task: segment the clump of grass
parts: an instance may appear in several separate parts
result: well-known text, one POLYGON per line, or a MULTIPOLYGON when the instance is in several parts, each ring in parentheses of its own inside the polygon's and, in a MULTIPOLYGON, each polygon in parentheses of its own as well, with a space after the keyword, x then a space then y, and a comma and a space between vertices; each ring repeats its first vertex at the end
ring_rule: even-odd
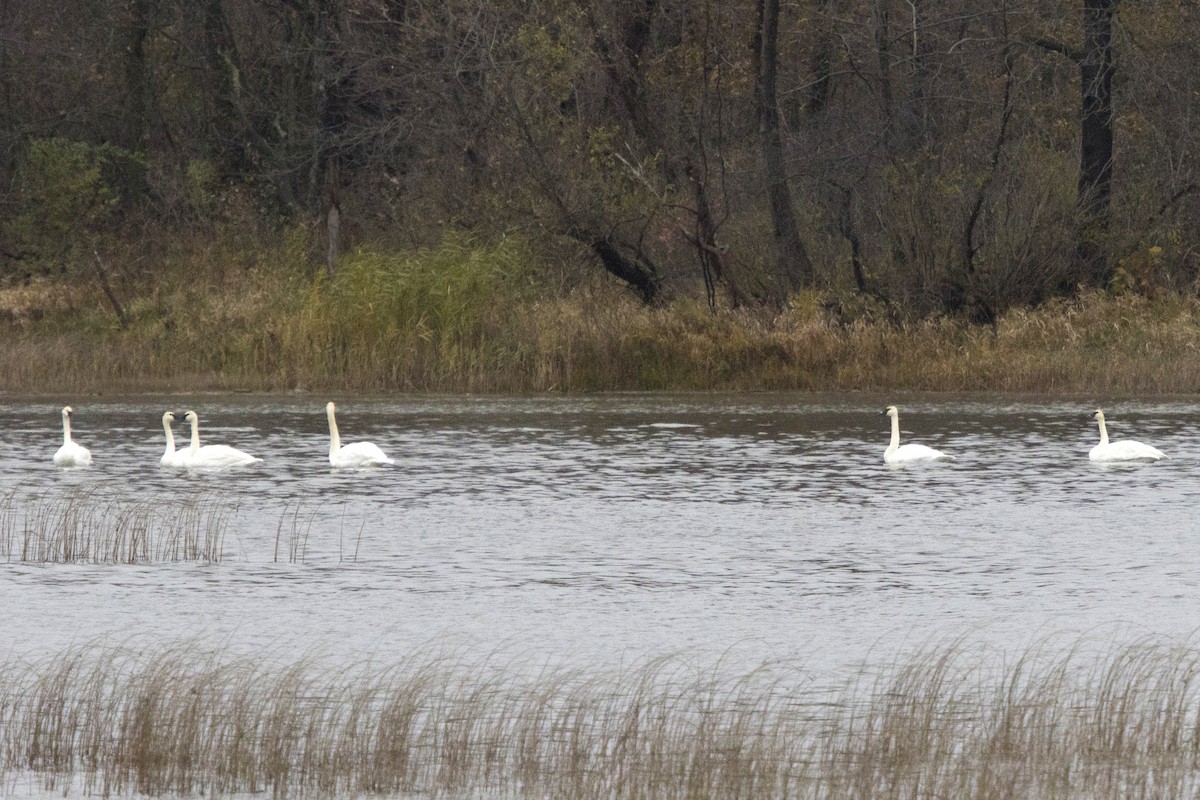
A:
POLYGON ((307 303, 294 319, 298 337, 289 341, 294 356, 306 372, 350 375, 365 372, 365 380, 420 386, 485 384, 506 359, 508 335, 521 301, 530 294, 533 257, 526 242, 509 238, 490 245, 451 237, 437 247, 408 253, 361 251, 343 259, 334 278, 317 280, 310 289, 307 303))
POLYGON ((308 544, 314 522, 315 512, 305 510, 302 504, 297 504, 294 508, 284 509, 277 526, 272 560, 278 563, 283 558, 289 563, 303 563, 307 555, 308 544))
POLYGON ((152 501, 130 501, 92 489, 70 488, 64 494, 46 493, 29 496, 14 489, 0 497, 0 558, 10 561, 49 563, 99 563, 132 564, 183 561, 222 561, 226 534, 238 508, 217 495, 199 494, 175 498, 168 506, 152 501))
MULTIPOLYGON (((241 509, 239 503, 212 489, 174 495, 169 504, 146 500, 129 500, 125 495, 94 488, 71 487, 62 493, 52 492, 29 493, 18 488, 0 495, 0 561, 43 563, 134 564, 198 561, 220 563, 230 556, 226 543, 241 509)), ((274 562, 305 563, 317 518, 316 510, 301 503, 280 508, 273 549, 261 553, 274 562)), ((344 517, 337 531, 339 561, 358 561, 365 522, 361 522, 353 538, 347 538, 344 517)))
POLYGON ((448 797, 663 798, 1097 798, 1192 796, 1200 786, 1200 651, 1144 643, 1105 654, 1030 654, 1004 666, 957 646, 934 650, 885 672, 873 683, 816 693, 802 669, 773 664, 738 675, 667 659, 618 676, 561 670, 533 674, 418 655, 396 666, 337 669, 312 660, 273 666, 268 659, 238 659, 184 645, 146 656, 115 648, 76 648, 42 662, 0 664, 0 766, 10 774, 35 774, 47 788, 105 794, 206 795, 271 792, 273 796, 415 795, 448 797))

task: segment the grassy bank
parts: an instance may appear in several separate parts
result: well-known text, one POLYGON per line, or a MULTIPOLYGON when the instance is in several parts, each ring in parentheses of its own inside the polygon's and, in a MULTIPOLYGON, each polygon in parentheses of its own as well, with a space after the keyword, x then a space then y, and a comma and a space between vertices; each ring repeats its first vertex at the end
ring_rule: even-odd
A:
POLYGON ((518 239, 489 244, 450 240, 435 250, 357 253, 345 258, 337 277, 311 276, 288 263, 287 249, 234 253, 215 246, 174 253, 154 274, 114 279, 124 326, 94 275, 39 279, 0 291, 0 368, 7 391, 79 393, 184 389, 402 391, 497 393, 732 389, 994 391, 1052 393, 1190 393, 1200 391, 1200 301, 1190 297, 1091 294, 1005 314, 994 328, 941 319, 900 322, 881 307, 855 313, 829 310, 829 297, 801 294, 783 312, 749 309, 712 313, 698 301, 679 300, 661 308, 647 308, 615 286, 584 282, 569 290, 547 292, 546 266, 518 239))
POLYGON ((270 658, 234 659, 186 645, 145 656, 117 649, 78 648, 32 664, 18 659, 0 665, 0 767, 62 793, 221 796, 236 792, 270 792, 274 797, 393 795, 433 797, 690 798, 1106 798, 1194 796, 1200 764, 1200 652, 1186 648, 1143 645, 1092 656, 1031 654, 1007 665, 989 667, 983 654, 949 646, 892 669, 871 684, 830 692, 807 692, 802 668, 773 665, 735 676, 674 661, 656 662, 620 676, 557 671, 521 675, 495 664, 418 657, 391 667, 332 668, 309 662, 279 663, 270 658))

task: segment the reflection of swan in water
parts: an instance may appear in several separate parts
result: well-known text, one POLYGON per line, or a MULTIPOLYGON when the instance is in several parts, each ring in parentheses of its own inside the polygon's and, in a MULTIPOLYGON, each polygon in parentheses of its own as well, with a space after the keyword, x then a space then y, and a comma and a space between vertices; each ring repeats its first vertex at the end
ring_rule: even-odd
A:
POLYGON ((71 437, 71 429, 70 420, 73 410, 70 406, 65 406, 61 412, 63 427, 63 443, 53 457, 53 464, 59 467, 77 467, 88 466, 92 464, 92 456, 88 449, 74 442, 71 437))
POLYGON ((1165 454, 1153 447, 1134 440, 1121 440, 1110 442, 1106 427, 1104 413, 1098 409, 1092 413, 1092 419, 1098 423, 1100 434, 1100 442, 1089 451, 1089 458, 1094 461, 1158 460, 1164 458, 1165 454))
POLYGON ((326 406, 330 435, 329 461, 334 467, 345 468, 370 467, 396 463, 372 442, 357 442, 341 446, 339 433, 335 417, 335 403, 329 402, 326 406))
POLYGON ((219 468, 246 465, 258 462, 262 460, 243 451, 226 445, 200 445, 198 426, 198 417, 195 411, 188 410, 183 419, 191 424, 191 439, 190 446, 179 454, 179 464, 186 467, 205 468, 219 468))
POLYGON ((177 452, 172 429, 172 424, 176 418, 173 412, 167 410, 162 417, 162 422, 166 440, 166 446, 164 454, 160 460, 160 464, 164 466, 183 466, 183 451, 177 452))
POLYGON ((924 461, 953 458, 942 452, 924 445, 912 443, 900 446, 900 429, 898 419, 898 409, 894 406, 888 406, 883 413, 891 419, 891 436, 890 443, 885 451, 884 460, 888 463, 902 463, 918 461, 924 461))

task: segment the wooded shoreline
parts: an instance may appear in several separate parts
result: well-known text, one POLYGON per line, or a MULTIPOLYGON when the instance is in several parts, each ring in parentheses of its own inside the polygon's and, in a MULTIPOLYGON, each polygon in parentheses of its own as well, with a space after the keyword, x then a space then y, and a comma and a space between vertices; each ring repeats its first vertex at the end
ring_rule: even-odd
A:
MULTIPOLYGON (((1200 7, 1189 2, 1119 3, 1114 0, 735 0, 557 0, 535 3, 308 0, 185 3, 177 0, 98 0, 80 5, 11 0, 0 11, 0 284, 17 287, 29 275, 99 285, 110 310, 130 331, 139 325, 138 298, 172 294, 171 280, 259 263, 264 240, 283 240, 288 256, 271 273, 290 287, 323 271, 331 283, 367 249, 377 253, 438 250, 447 239, 492 244, 516 236, 550 268, 525 274, 534 297, 600 313, 591 324, 671 329, 660 309, 703 305, 746 337, 793 322, 796 296, 836 308, 834 327, 864 319, 923 332, 929 319, 993 325, 1086 292, 1200 297, 1200 92, 1200 7), (228 257, 202 264, 177 252, 190 242, 228 257), (629 297, 655 309, 633 322, 629 297)), ((755 382, 714 354, 705 375, 637 371, 578 379, 574 350, 563 367, 522 365, 505 379, 514 346, 533 362, 550 358, 531 330, 469 368, 423 345, 389 356, 398 371, 361 380, 366 385, 534 390, 685 383, 702 387, 755 382)), ((228 367, 207 356, 194 365, 208 379, 283 385, 316 363, 248 333, 245 346, 264 350, 228 367)), ((780 356, 792 373, 763 380, 791 386, 856 384, 864 379, 791 355, 780 356)), ((606 347, 635 360, 649 351, 559 330, 553 347, 606 347)), ((970 368, 937 380, 924 368, 888 379, 937 386, 979 379, 970 368)), ((1098 385, 1068 374, 990 379, 988 383, 1098 385)))

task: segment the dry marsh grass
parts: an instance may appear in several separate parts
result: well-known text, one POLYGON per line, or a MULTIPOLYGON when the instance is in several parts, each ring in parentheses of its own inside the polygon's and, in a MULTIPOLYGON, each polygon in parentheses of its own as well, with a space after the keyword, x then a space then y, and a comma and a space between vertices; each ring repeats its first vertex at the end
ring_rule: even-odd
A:
POLYGON ((189 279, 123 286, 128 327, 121 329, 99 287, 48 282, 0 291, 0 364, 8 391, 75 392, 171 390, 183 384, 195 389, 272 391, 295 389, 508 393, 611 390, 981 390, 1046 393, 1189 393, 1200 391, 1200 298, 1087 292, 1073 299, 1008 312, 991 328, 941 318, 899 322, 884 308, 831 311, 817 294, 801 294, 782 312, 748 309, 711 313, 700 303, 681 299, 663 308, 647 308, 613 286, 593 285, 568 293, 533 289, 547 284, 529 244, 513 238, 490 244, 458 239, 432 249, 407 252, 360 252, 346 257, 336 278, 309 278, 294 268, 286 248, 239 255, 203 248, 173 255, 169 266, 189 279), (219 268, 201 259, 223 260, 235 265, 219 268))
MULTIPOLYGON (((0 495, 0 562, 102 564, 155 564, 193 561, 219 563, 229 558, 232 548, 227 545, 240 511, 240 504, 216 490, 174 494, 169 500, 130 500, 123 494, 75 487, 62 492, 29 493, 16 488, 0 495)), ((267 532, 257 537, 263 544, 261 555, 275 562, 305 563, 315 523, 315 512, 300 504, 280 509, 272 546, 267 532)), ((353 539, 348 539, 344 529, 339 529, 338 560, 357 561, 363 533, 361 527, 353 539)))
POLYGON ((556 798, 962 798, 1174 798, 1194 796, 1200 783, 1200 652, 1190 648, 1142 644, 1105 653, 1032 654, 999 666, 981 654, 956 646, 930 651, 866 683, 831 692, 812 691, 804 670, 773 664, 739 675, 665 659, 619 676, 560 670, 531 674, 492 663, 417 656, 392 667, 329 668, 313 660, 287 663, 231 658, 185 645, 142 656, 117 648, 76 648, 44 661, 0 663, 0 765, 9 774, 32 776, 44 789, 105 795, 194 796, 270 792, 273 797, 382 796, 556 798))
POLYGON ((225 539, 237 506, 215 494, 179 495, 166 504, 156 500, 133 501, 92 489, 71 488, 62 494, 51 492, 29 495, 14 489, 0 496, 0 560, 45 563, 137 564, 184 561, 220 562, 224 556, 225 539))

